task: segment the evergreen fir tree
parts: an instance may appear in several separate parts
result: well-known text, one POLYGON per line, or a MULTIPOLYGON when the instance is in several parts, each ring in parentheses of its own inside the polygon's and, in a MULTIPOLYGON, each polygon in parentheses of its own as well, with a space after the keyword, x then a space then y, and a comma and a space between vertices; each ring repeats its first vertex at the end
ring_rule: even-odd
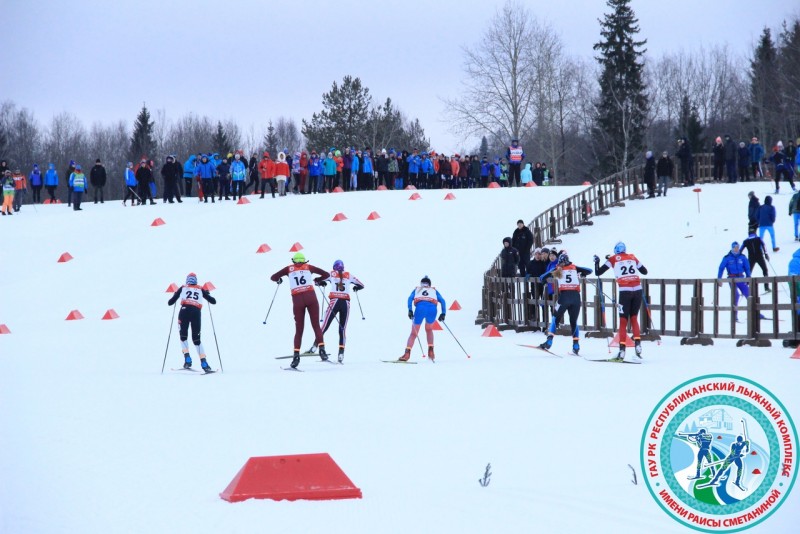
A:
POLYGON ((793 101, 794 105, 787 105, 784 111, 784 127, 787 133, 787 138, 794 138, 800 135, 800 85, 800 19, 796 18, 789 24, 784 23, 783 30, 781 34, 779 52, 780 64, 781 86, 783 94, 782 101, 789 103, 793 101))
POLYGON ((133 128, 133 133, 130 142, 129 161, 139 161, 139 158, 145 156, 149 159, 156 160, 155 150, 157 146, 153 136, 154 123, 151 119, 150 113, 145 104, 144 104, 138 115, 133 128))
POLYGON ((705 140, 703 136, 703 132, 704 128, 700 121, 697 107, 690 102, 688 96, 684 96, 682 100, 680 109, 679 122, 676 128, 675 135, 678 138, 685 136, 693 153, 703 152, 705 148, 705 140))
POLYGON ((372 98, 369 93, 369 89, 363 86, 360 79, 349 76, 345 76, 340 86, 334 81, 331 90, 323 95, 323 109, 318 113, 314 113, 310 121, 303 120, 302 134, 307 138, 310 147, 325 150, 332 146, 339 148, 351 146, 363 146, 365 139, 372 98))
POLYGON ((278 139, 275 128, 273 125, 272 120, 269 120, 266 134, 264 139, 264 143, 267 151, 269 152, 270 156, 273 160, 277 159, 277 149, 278 139))
POLYGON ((216 132, 212 138, 212 144, 215 151, 223 158, 227 157, 227 154, 231 152, 231 148, 229 140, 222 123, 218 121, 216 132))
POLYGON ((489 146, 487 137, 484 135, 483 137, 482 135, 479 151, 479 156, 483 157, 484 156, 488 156, 489 146))
POLYGON ((765 148, 776 142, 780 131, 781 103, 780 81, 777 49, 772 39, 769 28, 764 28, 751 61, 750 81, 751 121, 755 129, 754 135, 760 137, 765 148))
POLYGON ((648 99, 643 78, 643 56, 646 40, 636 41, 635 37, 639 32, 638 21, 630 5, 630 0, 607 0, 607 6, 613 10, 605 15, 601 23, 601 41, 593 45, 600 55, 596 58, 602 67, 599 81, 600 93, 593 136, 598 146, 597 153, 602 155, 599 164, 604 172, 615 172, 625 169, 642 150, 648 99))

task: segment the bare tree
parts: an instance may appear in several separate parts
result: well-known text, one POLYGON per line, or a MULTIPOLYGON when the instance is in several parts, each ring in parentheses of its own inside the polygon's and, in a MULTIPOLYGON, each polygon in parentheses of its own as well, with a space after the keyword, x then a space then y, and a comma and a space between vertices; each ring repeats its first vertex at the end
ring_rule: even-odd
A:
POLYGON ((552 37, 551 32, 542 27, 526 6, 515 0, 510 0, 490 20, 479 44, 474 48, 464 48, 464 61, 461 97, 445 101, 451 122, 458 132, 466 136, 498 131, 507 139, 520 137, 532 121, 531 116, 535 109, 536 88, 533 82, 536 75, 536 46, 548 43, 552 37))
POLYGON ((282 116, 277 118, 275 125, 275 133, 277 140, 277 146, 280 151, 287 147, 289 154, 293 154, 302 148, 303 144, 303 140, 296 122, 291 118, 287 118, 282 116))

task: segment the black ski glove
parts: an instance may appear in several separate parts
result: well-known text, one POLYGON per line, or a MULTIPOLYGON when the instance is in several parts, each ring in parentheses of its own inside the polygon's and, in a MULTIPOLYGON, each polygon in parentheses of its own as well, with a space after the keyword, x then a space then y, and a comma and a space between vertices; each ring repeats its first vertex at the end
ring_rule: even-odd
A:
POLYGON ((438 321, 440 321, 444 322, 445 320, 445 313, 441 313, 438 318, 438 321))
POLYGON ((363 286, 358 285, 354 285, 353 287, 353 291, 355 292, 359 291, 363 289, 363 286))
POLYGON ((768 254, 766 252, 765 254, 765 258, 768 262, 769 260, 770 259, 768 254))
POLYGON ((593 260, 595 264, 599 264, 600 258, 596 255, 594 255, 593 258, 593 260))
POLYGON ((414 317, 414 313, 413 311, 409 309, 408 311, 408 315, 409 319, 413 319, 414 317))
POLYGON ((316 282, 316 286, 317 285, 321 287, 325 287, 327 284, 327 282, 325 281, 318 281, 320 282, 316 282))
POLYGON ((280 278, 276 280, 276 282, 278 285, 282 284, 283 281, 282 278, 280 278))

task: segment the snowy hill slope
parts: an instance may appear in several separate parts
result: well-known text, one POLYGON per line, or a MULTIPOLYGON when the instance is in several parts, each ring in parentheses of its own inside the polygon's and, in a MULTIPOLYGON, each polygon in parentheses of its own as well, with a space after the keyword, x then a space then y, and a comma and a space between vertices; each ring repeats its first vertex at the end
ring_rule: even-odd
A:
MULTIPOLYGON (((718 341, 714 347, 680 347, 676 338, 645 345, 645 366, 600 365, 577 359, 560 359, 516 345, 541 341, 543 335, 505 333, 503 338, 483 338, 474 321, 484 272, 519 219, 527 220, 579 188, 455 191, 456 201, 442 201, 447 191, 421 191, 422 201, 408 201, 409 192, 356 193, 258 200, 248 205, 225 204, 122 207, 117 204, 87 205, 80 215, 64 206, 25 206, 21 215, 3 219, 4 251, 0 320, 13 332, 0 338, 0 532, 555 532, 682 532, 686 530, 661 511, 643 486, 632 486, 627 463, 636 467, 643 424, 658 400, 681 381, 712 372, 738 373, 768 387, 799 417, 798 363, 787 349, 735 348, 733 342, 718 341), (289 263, 293 243, 300 242, 310 262, 327 270, 337 258, 367 286, 360 294, 365 320, 353 302, 345 366, 323 365, 305 357, 301 374, 281 371, 274 357, 290 353, 294 329, 288 288, 270 283, 268 276, 289 263), (322 502, 222 501, 218 496, 249 456, 328 452, 364 493, 362 500, 322 502), (159 375, 172 314, 165 288, 193 271, 216 286, 213 331, 207 306, 203 310, 203 340, 213 367, 219 367, 215 330, 225 372, 207 377, 171 372, 159 375), (401 355, 410 325, 405 313, 408 293, 426 273, 449 303, 457 299, 464 309, 447 313, 447 323, 473 358, 467 358, 447 331, 436 333, 437 362, 401 367, 378 362, 401 355), (486 489, 476 483, 489 461, 495 475, 486 489), (64 321, 71 309, 81 310, 83 321, 64 321), (116 321, 99 320, 110 307, 121 316, 116 321), (274 294, 276 299, 267 326, 261 324, 274 294), (55 263, 63 251, 76 258, 68 263, 55 263), (273 248, 268 254, 255 254, 262 242, 273 248), (330 220, 340 211, 349 218, 340 222, 330 220), (157 216, 167 224, 150 227, 157 216), (381 219, 365 220, 375 210, 381 219)), ((747 190, 770 188, 764 183, 704 187, 699 215, 694 192, 672 189, 668 198, 630 202, 563 242, 574 262, 589 265, 592 253, 605 253, 622 238, 656 277, 712 277, 731 241, 745 238, 747 190)), ((780 510, 752 532, 792 532, 800 518, 800 494, 795 491, 780 510)), ((784 271, 793 250, 786 194, 776 197, 780 252, 772 255, 772 265, 784 271)), ((176 327, 169 345, 166 368, 182 364, 176 327)), ((582 352, 600 357, 608 353, 605 341, 585 339, 582 352)), ((557 337, 555 352, 565 352, 568 343, 557 337)), ((337 343, 333 328, 325 337, 329 346, 337 343)), ((313 339, 307 323, 303 347, 313 339)))

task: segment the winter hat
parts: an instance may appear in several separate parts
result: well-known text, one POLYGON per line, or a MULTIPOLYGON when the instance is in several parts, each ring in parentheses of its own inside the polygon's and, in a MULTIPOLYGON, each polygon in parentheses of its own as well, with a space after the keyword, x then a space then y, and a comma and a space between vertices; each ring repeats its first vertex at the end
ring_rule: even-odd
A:
POLYGON ((34 164, 33 167, 34 170, 39 170, 39 168, 38 164, 34 164))
POLYGON ((653 155, 652 151, 647 151, 646 154, 646 158, 649 159, 653 157, 653 155))
POLYGON ((131 161, 127 162, 127 167, 133 167, 133 162, 129 162, 131 161))
POLYGON ((197 285, 197 276, 195 273, 191 272, 187 275, 186 280, 186 285, 197 285))
POLYGON ((80 164, 76 164, 75 166, 75 170, 80 171, 82 168, 80 164))
POLYGON ((779 140, 776 145, 778 149, 783 149, 784 147, 783 142, 779 140))
POLYGON ((745 147, 745 144, 742 140, 739 144, 740 149, 745 147))
POLYGON ((285 153, 283 152, 279 152, 278 157, 278 161, 282 162, 285 161, 286 157, 285 153))
POLYGON ((731 244, 731 249, 738 248, 740 247, 740 245, 737 241, 733 241, 731 244))
POLYGON ((719 137, 716 137, 715 142, 717 144, 721 144, 722 142, 722 141, 721 137, 717 136, 719 137))
POLYGON ((299 252, 297 252, 292 258, 292 262, 295 263, 306 263, 306 259, 303 253, 299 252))
POLYGON ((95 162, 97 164, 101 163, 101 161, 98 157, 95 162))
POLYGON ((342 260, 337 259, 333 264, 333 270, 341 272, 344 271, 344 265, 342 260))
POLYGON ((520 218, 517 222, 517 224, 524 224, 524 221, 521 219, 520 218))
POLYGON ((768 195, 765 197, 764 203, 770 205, 772 204, 772 196, 768 195))
POLYGON ((431 282, 430 278, 426 275, 421 279, 420 283, 423 285, 427 286, 431 286, 431 282))
POLYGON ((511 239, 508 237, 503 238, 503 244, 508 243, 510 246, 511 244, 511 239))

